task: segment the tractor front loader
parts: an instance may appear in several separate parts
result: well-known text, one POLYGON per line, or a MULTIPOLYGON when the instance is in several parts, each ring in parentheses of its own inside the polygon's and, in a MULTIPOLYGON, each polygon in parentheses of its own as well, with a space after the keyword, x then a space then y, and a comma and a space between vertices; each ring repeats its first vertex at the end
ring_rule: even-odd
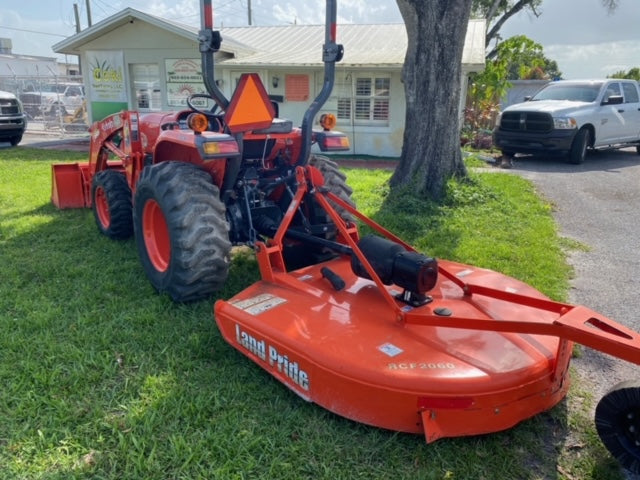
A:
MULTIPOLYGON (((444 437, 482 434, 503 430, 556 405, 567 394, 573 341, 640 365, 640 335, 585 307, 553 302, 526 284, 494 271, 425 256, 356 210, 344 176, 328 158, 310 154, 313 142, 323 151, 348 150, 347 136, 333 130, 335 116, 320 115, 322 130, 311 127, 333 87, 335 63, 342 58, 343 47, 336 43, 336 1, 328 0, 324 47, 324 85, 297 129, 290 121, 274 118, 274 110, 258 74, 243 74, 230 100, 215 86, 214 57, 222 39, 214 29, 211 0, 201 0, 202 28, 199 35, 204 81, 209 93, 191 96, 184 111, 143 114, 126 110, 92 124, 89 162, 53 165, 52 202, 60 208, 92 207, 99 232, 116 240, 134 235, 143 270, 155 288, 180 302, 204 298, 225 284, 232 245, 249 245, 255 250, 262 279, 230 299, 215 302, 214 317, 226 341, 300 396, 344 417, 383 428, 424 434, 428 443, 444 437), (361 237, 357 222, 366 224, 375 234, 361 237), (205 98, 214 104, 207 111, 194 105, 205 98)), ((640 382, 632 381, 615 386, 597 405, 596 425, 602 441, 623 466, 640 474, 640 382)))

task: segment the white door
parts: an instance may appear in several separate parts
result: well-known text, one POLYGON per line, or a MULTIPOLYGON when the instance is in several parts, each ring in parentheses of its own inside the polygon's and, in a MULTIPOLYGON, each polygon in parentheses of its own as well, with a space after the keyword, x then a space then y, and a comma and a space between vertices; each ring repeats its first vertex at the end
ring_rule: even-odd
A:
POLYGON ((640 139, 640 101, 638 89, 633 82, 621 82, 624 99, 624 103, 617 106, 618 110, 624 121, 624 135, 623 139, 626 141, 632 141, 640 139))

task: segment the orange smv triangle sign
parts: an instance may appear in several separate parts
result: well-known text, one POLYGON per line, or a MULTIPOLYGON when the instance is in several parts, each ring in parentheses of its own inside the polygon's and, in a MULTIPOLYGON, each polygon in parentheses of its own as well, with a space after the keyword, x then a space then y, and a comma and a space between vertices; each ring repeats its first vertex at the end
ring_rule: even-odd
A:
POLYGON ((238 84, 225 113, 225 122, 228 128, 231 133, 239 133, 259 129, 268 128, 271 124, 275 115, 274 110, 267 93, 257 73, 249 73, 247 74, 242 74, 238 84))

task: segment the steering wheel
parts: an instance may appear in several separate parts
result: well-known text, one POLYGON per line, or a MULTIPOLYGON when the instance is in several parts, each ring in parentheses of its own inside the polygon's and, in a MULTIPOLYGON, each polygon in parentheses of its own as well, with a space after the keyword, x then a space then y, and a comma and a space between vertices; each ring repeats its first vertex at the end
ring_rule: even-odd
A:
POLYGON ((208 117, 213 117, 218 118, 225 113, 223 111, 215 113, 219 106, 215 99, 211 95, 202 93, 196 93, 189 96, 186 101, 189 108, 195 112, 200 113, 208 117), (196 99, 199 98, 203 98, 208 100, 212 100, 214 103, 213 107, 207 111, 199 108, 193 105, 192 100, 196 99))

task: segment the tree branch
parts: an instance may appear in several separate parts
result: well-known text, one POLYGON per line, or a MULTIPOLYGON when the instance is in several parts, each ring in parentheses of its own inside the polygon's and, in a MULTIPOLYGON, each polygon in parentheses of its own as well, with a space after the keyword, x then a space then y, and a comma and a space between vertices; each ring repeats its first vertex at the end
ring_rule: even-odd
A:
MULTIPOLYGON (((513 7, 502 16, 500 18, 492 27, 487 34, 485 38, 485 45, 488 45, 491 40, 496 37, 499 31, 502 26, 509 18, 518 13, 523 9, 529 6, 537 18, 540 14, 535 10, 535 6, 531 6, 534 0, 519 0, 513 7)), ((602 0, 605 1, 617 1, 615 0, 602 0)))
POLYGON ((494 1, 489 10, 485 18, 486 18, 487 23, 489 23, 496 13, 498 8, 501 1, 502 0, 494 0, 494 1))

